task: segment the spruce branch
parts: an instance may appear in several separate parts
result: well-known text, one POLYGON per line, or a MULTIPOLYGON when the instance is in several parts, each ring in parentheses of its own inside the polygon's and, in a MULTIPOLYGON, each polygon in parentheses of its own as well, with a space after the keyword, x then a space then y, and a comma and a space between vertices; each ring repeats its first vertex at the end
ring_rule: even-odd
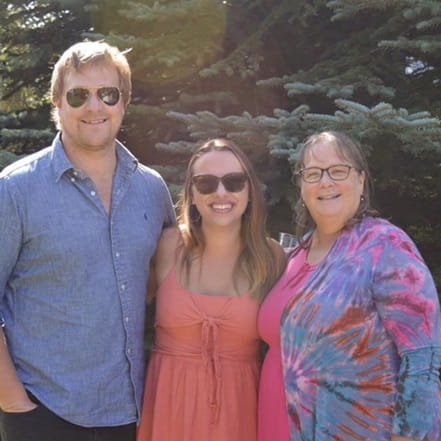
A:
POLYGON ((225 74, 228 76, 232 76, 237 73, 244 79, 250 77, 254 77, 260 69, 260 65, 264 58, 258 53, 262 45, 262 38, 270 29, 278 23, 283 16, 287 16, 293 7, 292 0, 284 0, 278 5, 272 8, 271 12, 251 35, 247 38, 230 54, 225 58, 200 71, 199 74, 203 79, 221 74, 225 74))
POLYGON ((394 48, 399 49, 404 51, 415 52, 421 52, 425 54, 432 53, 437 54, 441 49, 441 41, 438 36, 431 39, 419 39, 411 40, 405 37, 400 36, 397 40, 384 40, 379 42, 377 46, 381 47, 394 48))
POLYGON ((334 10, 334 14, 331 19, 331 21, 336 21, 350 18, 362 12, 370 9, 381 10, 385 10, 394 7, 399 4, 401 0, 333 0, 326 3, 329 8, 334 10))
POLYGON ((157 143, 155 146, 158 150, 172 154, 177 153, 185 155, 191 155, 193 152, 197 144, 185 141, 176 141, 178 142, 162 143, 157 143))
POLYGON ((0 149, 0 170, 1 170, 8 165, 16 161, 20 156, 8 151, 0 149))

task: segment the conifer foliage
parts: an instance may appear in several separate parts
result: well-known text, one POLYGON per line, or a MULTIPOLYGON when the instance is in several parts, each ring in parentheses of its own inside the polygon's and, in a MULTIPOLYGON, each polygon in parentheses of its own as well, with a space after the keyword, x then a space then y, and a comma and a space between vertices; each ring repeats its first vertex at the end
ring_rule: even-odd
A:
MULTIPOLYGON (((2 90, 2 106, 10 105, 14 82, 28 80, 17 90, 43 92, 49 85, 41 70, 27 77, 10 64, 18 59, 11 48, 22 47, 22 66, 43 66, 46 72, 50 56, 56 57, 74 40, 81 38, 103 39, 123 49, 132 48, 128 56, 133 69, 133 97, 120 137, 143 162, 153 164, 166 178, 174 195, 179 192, 188 156, 198 142, 214 136, 225 136, 234 140, 249 154, 262 179, 270 209, 269 226, 273 232, 292 230, 292 208, 297 196, 294 187, 289 182, 298 147, 307 135, 322 129, 343 130, 360 141, 367 153, 374 178, 377 206, 383 215, 404 228, 414 237, 437 278, 441 282, 441 109, 440 104, 441 74, 441 3, 437 0, 92 0, 53 2, 26 2, 14 0, 2 14, 10 33, 0 29, 0 42, 16 41, 0 51, 0 75, 7 80, 2 90), (30 37, 19 47, 17 27, 27 23, 8 17, 24 3, 37 9, 39 28, 49 30, 40 37, 46 46, 38 52, 30 37), (67 31, 71 25, 76 31, 67 31)), ((33 120, 23 125, 23 111, 29 115, 35 107, 0 115, 1 146, 11 152, 10 129, 54 130, 51 126, 33 120)), ((23 139, 31 139, 31 133, 24 131, 23 139)))
POLYGON ((48 91, 52 65, 58 54, 73 42, 78 40, 83 26, 88 26, 82 8, 78 9, 73 0, 67 0, 55 2, 45 2, 25 0, 6 0, 0 8, 0 161, 0 169, 19 156, 43 147, 53 138, 54 130, 49 117, 50 108, 48 91))

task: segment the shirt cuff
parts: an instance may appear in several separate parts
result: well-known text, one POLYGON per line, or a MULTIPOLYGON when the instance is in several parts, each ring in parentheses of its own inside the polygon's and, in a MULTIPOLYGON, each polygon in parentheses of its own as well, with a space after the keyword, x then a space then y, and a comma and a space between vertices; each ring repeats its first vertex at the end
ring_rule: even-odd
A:
POLYGON ((401 353, 401 363, 398 375, 397 394, 395 406, 393 425, 393 434, 421 441, 426 435, 429 439, 436 436, 435 431, 439 430, 441 423, 441 390, 440 381, 441 351, 441 347, 427 347, 401 353))

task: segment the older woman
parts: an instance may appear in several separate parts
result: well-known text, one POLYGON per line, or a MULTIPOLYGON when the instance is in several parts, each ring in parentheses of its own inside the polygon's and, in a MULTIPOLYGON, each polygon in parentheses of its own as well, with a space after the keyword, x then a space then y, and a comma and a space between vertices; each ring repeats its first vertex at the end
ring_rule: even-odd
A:
MULTIPOLYGON (((333 132, 323 132, 310 137, 301 148, 294 175, 300 188, 300 197, 297 213, 297 234, 300 244, 293 251, 284 274, 265 300, 260 313, 265 316, 272 305, 276 305, 280 326, 281 361, 285 396, 279 393, 279 399, 285 400, 287 412, 278 418, 284 421, 291 441, 360 441, 441 440, 441 397, 439 375, 441 360, 441 318, 438 297, 430 274, 413 242, 403 231, 383 219, 378 218, 370 207, 370 180, 367 164, 358 145, 344 134, 333 132)), ((273 441, 286 441, 287 431, 280 438, 272 437, 273 441)), ((266 382, 264 369, 261 381, 266 382)), ((263 434, 269 423, 261 429, 263 434)), ((262 400, 271 398, 268 393, 262 400)))
POLYGON ((285 257, 280 246, 268 237, 265 230, 265 207, 258 180, 249 160, 233 142, 225 139, 213 139, 201 146, 190 159, 183 191, 179 204, 179 226, 164 230, 155 255, 155 274, 158 282, 155 345, 148 369, 138 441, 256 441, 257 386, 259 371, 258 350, 259 346, 256 319, 261 300, 279 277, 285 263, 285 257))

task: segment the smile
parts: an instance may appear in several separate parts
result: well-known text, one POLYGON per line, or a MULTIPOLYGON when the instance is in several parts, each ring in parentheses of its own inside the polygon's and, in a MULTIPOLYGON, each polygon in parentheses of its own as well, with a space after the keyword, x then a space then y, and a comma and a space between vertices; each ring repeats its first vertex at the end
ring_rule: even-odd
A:
POLYGON ((83 123, 93 125, 97 124, 101 124, 107 121, 106 119, 98 119, 100 120, 96 119, 98 120, 82 120, 83 123))
POLYGON ((211 208, 216 211, 221 212, 227 211, 231 210, 233 205, 230 203, 226 204, 211 204, 211 208))
POLYGON ((340 197, 340 194, 336 194, 338 195, 321 196, 318 197, 319 200, 332 200, 340 197))

